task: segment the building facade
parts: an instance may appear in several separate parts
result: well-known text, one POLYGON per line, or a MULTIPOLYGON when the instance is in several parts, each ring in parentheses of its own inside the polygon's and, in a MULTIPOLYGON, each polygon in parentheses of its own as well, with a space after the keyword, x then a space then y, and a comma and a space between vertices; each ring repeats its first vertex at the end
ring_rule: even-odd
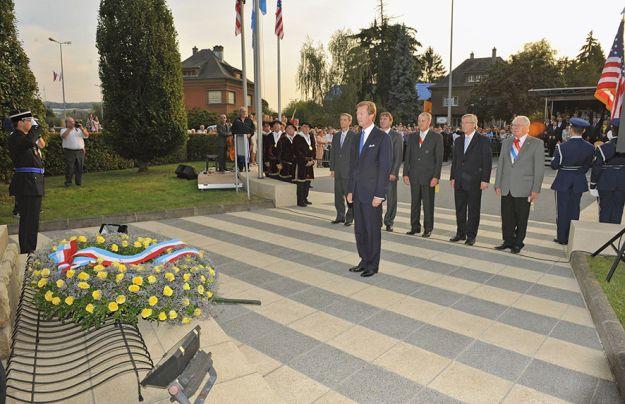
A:
MULTIPOLYGON (((191 56, 182 62, 184 98, 184 103, 187 110, 195 108, 205 109, 218 114, 229 114, 237 111, 244 104, 243 95, 242 71, 225 62, 223 46, 215 46, 211 49, 198 50, 195 46, 191 56)), ((250 113, 255 111, 252 100, 254 95, 254 83, 248 79, 248 109, 250 113)))
MULTIPOLYGON (((468 112, 469 105, 467 104, 472 88, 483 80, 488 74, 492 65, 497 62, 503 62, 502 58, 496 55, 496 48, 493 47, 491 57, 479 58, 475 58, 472 51, 469 58, 456 67, 452 72, 452 95, 451 102, 452 120, 451 124, 455 126, 459 126, 461 117, 468 112)), ((432 94, 432 113, 434 117, 434 123, 439 125, 446 124, 448 105, 448 90, 449 76, 445 76, 444 78, 428 87, 432 94)))

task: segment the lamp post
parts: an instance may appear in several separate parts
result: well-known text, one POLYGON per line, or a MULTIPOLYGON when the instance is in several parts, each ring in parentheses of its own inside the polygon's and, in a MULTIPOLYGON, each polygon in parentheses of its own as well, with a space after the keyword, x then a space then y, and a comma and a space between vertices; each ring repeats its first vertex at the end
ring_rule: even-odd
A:
POLYGON ((63 59, 62 46, 65 45, 70 45, 72 41, 61 42, 56 40, 51 37, 48 37, 49 41, 54 42, 59 44, 60 51, 61 69, 61 81, 62 85, 63 107, 63 114, 64 120, 66 117, 66 110, 65 89, 64 85, 65 81, 65 78, 63 64, 63 59))

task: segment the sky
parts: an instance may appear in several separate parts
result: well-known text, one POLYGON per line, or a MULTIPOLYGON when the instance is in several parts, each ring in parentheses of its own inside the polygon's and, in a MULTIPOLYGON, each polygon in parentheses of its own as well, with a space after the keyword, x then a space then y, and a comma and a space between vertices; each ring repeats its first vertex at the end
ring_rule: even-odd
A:
MULTIPOLYGON (((455 0, 454 10, 453 67, 457 66, 474 52, 476 57, 490 56, 492 47, 496 47, 498 55, 506 58, 520 50, 525 43, 547 38, 560 56, 574 57, 591 29, 605 51, 611 47, 624 5, 620 0, 596 0, 577 8, 578 1, 558 0, 455 0)), ((14 0, 18 32, 38 83, 41 97, 49 101, 62 101, 61 83, 52 81, 52 71, 60 72, 59 46, 49 41, 48 37, 73 43, 63 49, 66 102, 97 101, 101 100, 98 70, 98 53, 95 45, 99 0, 14 0)), ((377 8, 380 0, 283 0, 284 39, 281 43, 282 71, 282 108, 291 100, 301 98, 295 83, 300 49, 307 37, 327 47, 328 40, 337 29, 350 29, 355 32, 370 25, 379 12, 377 8)), ((167 0, 173 15, 182 61, 191 55, 193 46, 203 49, 219 45, 224 46, 225 61, 241 69, 241 38, 234 35, 235 0, 167 0)), ((385 13, 393 22, 405 24, 416 29, 423 50, 429 45, 442 56, 445 67, 449 67, 451 0, 426 1, 418 0, 385 0, 385 13)), ((274 32, 276 0, 267 0, 268 14, 262 17, 263 57, 261 81, 263 97, 275 111, 278 105, 277 84, 277 41, 274 32)), ((248 77, 253 80, 250 16, 253 0, 248 0, 245 7, 246 51, 248 77)))

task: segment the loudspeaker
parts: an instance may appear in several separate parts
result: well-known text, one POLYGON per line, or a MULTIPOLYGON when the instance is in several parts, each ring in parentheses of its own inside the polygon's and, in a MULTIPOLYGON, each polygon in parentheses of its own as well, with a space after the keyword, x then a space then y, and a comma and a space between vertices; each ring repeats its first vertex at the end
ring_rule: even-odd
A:
POLYGON ((193 179, 197 179, 198 175, 194 168, 195 167, 184 165, 178 165, 178 166, 175 172, 178 178, 188 179, 189 180, 193 179))

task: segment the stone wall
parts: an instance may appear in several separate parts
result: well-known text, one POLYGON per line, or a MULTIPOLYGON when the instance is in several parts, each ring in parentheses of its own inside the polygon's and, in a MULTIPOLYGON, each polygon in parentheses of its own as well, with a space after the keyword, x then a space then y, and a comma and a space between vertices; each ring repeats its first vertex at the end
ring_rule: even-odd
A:
POLYGON ((14 243, 9 243, 8 233, 8 229, 5 224, 0 227, 0 359, 6 359, 10 352, 12 328, 17 305, 19 301, 22 284, 22 277, 19 252, 18 246, 14 243))

